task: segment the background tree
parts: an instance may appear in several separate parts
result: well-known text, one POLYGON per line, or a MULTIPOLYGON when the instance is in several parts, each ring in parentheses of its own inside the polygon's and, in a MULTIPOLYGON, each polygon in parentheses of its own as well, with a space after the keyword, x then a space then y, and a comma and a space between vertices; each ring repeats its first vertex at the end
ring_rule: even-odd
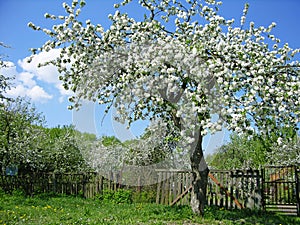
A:
MULTIPOLYGON (((80 22, 80 11, 86 2, 74 0, 71 5, 64 3, 66 15, 60 16, 45 14, 46 18, 62 21, 51 29, 41 28, 29 22, 30 27, 36 30, 41 30, 50 38, 40 49, 33 49, 33 53, 59 48, 62 52, 57 59, 50 62, 58 67, 65 88, 73 90, 75 94, 70 100, 75 108, 79 108, 81 99, 97 101, 101 104, 107 104, 107 111, 112 107, 116 108, 118 121, 131 123, 140 119, 157 120, 158 117, 164 122, 160 124, 166 127, 179 139, 178 147, 189 150, 190 165, 194 175, 191 203, 194 213, 203 214, 206 200, 206 191, 208 171, 203 155, 202 144, 203 136, 210 132, 220 130, 223 126, 238 133, 245 132, 252 133, 254 128, 264 135, 270 126, 269 120, 276 122, 277 127, 286 126, 294 127, 299 121, 299 62, 291 62, 294 56, 299 50, 292 50, 287 44, 279 45, 280 41, 271 34, 274 23, 267 27, 255 27, 253 22, 246 26, 245 21, 249 5, 244 9, 240 24, 236 24, 233 20, 227 20, 218 14, 218 8, 221 3, 213 0, 188 0, 184 3, 176 0, 139 0, 139 4, 146 13, 143 21, 137 21, 126 13, 117 10, 114 15, 108 15, 112 25, 106 30, 99 24, 93 25, 90 20, 80 22), (220 116, 215 120, 210 119, 213 114, 220 116)), ((126 0, 116 6, 129 4, 130 0, 126 0)))
MULTIPOLYGON (((37 112, 34 106, 30 103, 28 99, 21 98, 13 99, 6 96, 6 91, 11 88, 11 82, 13 78, 7 77, 0 73, 0 166, 1 172, 5 171, 7 167, 14 167, 18 166, 20 170, 26 171, 36 168, 39 163, 37 163, 42 157, 38 151, 41 141, 44 137, 40 127, 43 123, 43 118, 41 114, 37 112)), ((0 68, 6 67, 7 64, 4 60, 5 56, 0 55, 0 68)), ((9 48, 1 42, 0 41, 0 47, 9 48)))
POLYGON ((0 158, 1 168, 5 171, 6 167, 13 165, 17 165, 22 172, 34 170, 37 167, 42 156, 39 151, 42 139, 45 137, 41 128, 43 124, 44 120, 41 114, 37 112, 35 108, 30 103, 28 100, 22 98, 18 98, 11 101, 5 101, 0 111, 0 158))
POLYGON ((268 136, 264 135, 263 136, 256 134, 250 136, 245 134, 244 135, 232 134, 230 138, 230 142, 222 146, 213 154, 206 158, 209 166, 215 169, 246 169, 250 168, 255 169, 259 169, 265 165, 291 165, 299 162, 299 153, 300 155, 299 147, 296 147, 299 141, 299 137, 296 130, 286 127, 279 129, 273 129, 273 131, 268 132, 268 136))
POLYGON ((152 123, 141 137, 122 142, 115 137, 104 136, 90 144, 88 147, 80 147, 85 150, 83 155, 88 164, 98 172, 105 176, 112 171, 117 172, 122 171, 122 177, 126 179, 127 184, 135 186, 140 185, 144 186, 153 184, 153 182, 157 182, 157 174, 155 169, 163 169, 178 168, 179 164, 182 168, 187 169, 190 167, 187 163, 186 157, 181 150, 174 147, 174 140, 170 141, 170 137, 168 136, 166 127, 162 127, 157 123, 152 123), (161 128, 159 130, 157 126, 161 128), (163 137, 168 137, 169 139, 163 137))
POLYGON ((62 126, 64 127, 47 128, 45 130, 47 141, 43 141, 45 154, 44 155, 44 164, 46 165, 44 171, 51 172, 63 172, 61 173, 70 172, 75 172, 93 171, 87 164, 83 156, 89 143, 93 142, 96 137, 92 134, 81 133, 75 130, 73 126, 62 126))
POLYGON ((81 145, 81 148, 85 150, 83 154, 84 158, 91 168, 93 168, 106 176, 108 171, 118 171, 122 169, 124 158, 124 154, 126 153, 126 149, 121 142, 121 141, 114 137, 105 136, 92 142, 86 142, 81 145))
POLYGON ((28 100, 22 98, 18 98, 10 101, 5 101, 0 111, 0 167, 3 173, 9 167, 17 167, 19 173, 38 172, 79 172, 91 170, 87 165, 83 157, 84 151, 82 143, 89 143, 92 139, 91 135, 83 134, 75 130, 72 126, 68 126, 53 128, 44 128, 44 118, 28 100))
POLYGON ((270 164, 281 165, 300 165, 300 137, 298 136, 291 140, 286 140, 278 139, 283 142, 282 143, 278 142, 275 142, 271 147, 271 151, 267 153, 266 157, 270 163, 270 164))
MULTIPOLYGON (((1 172, 3 172, 9 167, 18 167, 19 172, 23 173, 35 171, 54 172, 74 172, 88 170, 87 166, 82 155, 83 150, 79 148, 79 143, 91 141, 96 139, 95 135, 87 134, 83 134, 77 131, 73 127, 68 126, 53 128, 44 128, 44 116, 36 110, 35 106, 31 104, 29 99, 19 97, 15 99, 6 97, 6 92, 11 86, 11 80, 13 79, 0 74, 0 164, 1 172)), ((4 56, 0 56, 0 68, 7 66, 4 60, 4 56)), ((9 47, 1 43, 0 41, 0 47, 9 47)))

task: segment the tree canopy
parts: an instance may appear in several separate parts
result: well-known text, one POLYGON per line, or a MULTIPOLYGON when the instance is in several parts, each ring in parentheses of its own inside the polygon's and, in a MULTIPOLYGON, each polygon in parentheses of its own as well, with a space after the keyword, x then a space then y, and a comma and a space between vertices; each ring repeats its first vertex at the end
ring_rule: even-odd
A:
MULTIPOLYGON (((64 4, 67 15, 61 16, 46 14, 44 17, 62 21, 62 24, 54 25, 51 30, 39 28, 31 23, 28 25, 35 29, 44 31, 51 39, 38 50, 47 51, 57 47, 61 48, 61 54, 59 58, 51 62, 57 66, 62 73, 61 80, 65 83, 65 88, 73 90, 75 94, 71 100, 77 108, 82 98, 108 104, 108 108, 113 106, 117 108, 120 116, 132 121, 139 119, 162 117, 169 117, 175 107, 177 117, 185 113, 184 108, 202 115, 202 132, 207 133, 206 127, 217 131, 225 121, 228 127, 237 131, 246 130, 253 130, 253 126, 268 128, 270 119, 276 118, 276 123, 293 125, 299 120, 299 63, 290 61, 299 50, 293 50, 286 44, 280 46, 280 40, 274 37, 271 32, 275 22, 266 28, 262 27, 255 28, 253 21, 246 27, 245 20, 249 5, 245 6, 240 26, 235 26, 234 20, 227 20, 219 15, 215 1, 187 1, 186 5, 178 1, 154 1, 144 0, 139 2, 148 12, 144 21, 136 21, 128 15, 117 10, 114 15, 109 15, 112 25, 107 31, 99 24, 93 25, 89 20, 82 22, 78 20, 81 8, 85 5, 84 0, 79 3, 75 0, 72 5, 64 4), (211 123, 210 116, 216 107, 223 122, 211 123), (176 28, 171 30, 166 29, 169 23, 176 28), (209 94, 212 98, 208 102, 209 94)), ((131 1, 124 1, 123 6, 131 1)), ((116 9, 121 5, 115 4, 116 9)))

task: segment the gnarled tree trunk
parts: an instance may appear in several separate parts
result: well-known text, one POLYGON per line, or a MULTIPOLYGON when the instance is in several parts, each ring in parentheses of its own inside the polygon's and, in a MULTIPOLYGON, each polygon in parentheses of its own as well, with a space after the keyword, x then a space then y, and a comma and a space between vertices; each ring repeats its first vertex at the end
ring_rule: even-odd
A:
POLYGON ((191 163, 191 167, 193 174, 193 182, 192 184, 193 186, 191 194, 191 207, 194 213, 203 216, 204 212, 204 208, 206 203, 206 194, 209 170, 205 161, 203 152, 202 147, 202 139, 204 138, 200 134, 195 147, 191 149, 190 156, 191 163))

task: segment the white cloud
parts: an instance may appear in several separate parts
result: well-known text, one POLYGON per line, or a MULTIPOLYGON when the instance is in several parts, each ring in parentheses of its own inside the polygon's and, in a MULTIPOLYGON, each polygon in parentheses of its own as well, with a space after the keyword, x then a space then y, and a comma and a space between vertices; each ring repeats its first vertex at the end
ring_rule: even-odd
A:
POLYGON ((59 74, 55 66, 51 65, 40 67, 38 65, 54 59, 59 56, 60 51, 59 49, 55 49, 48 52, 42 52, 38 54, 33 57, 31 62, 29 64, 28 61, 29 57, 23 58, 25 59, 18 60, 18 65, 22 71, 18 73, 16 66, 13 62, 6 62, 7 67, 0 68, 0 72, 6 76, 16 78, 14 82, 13 88, 7 92, 7 95, 11 97, 24 96, 30 97, 34 102, 39 102, 44 103, 51 99, 53 99, 56 94, 60 95, 56 98, 60 103, 63 102, 66 96, 69 96, 73 93, 64 89, 62 83, 59 79, 59 74), (46 93, 45 88, 48 90, 52 90, 51 93, 46 93))
POLYGON ((19 74, 17 78, 20 81, 24 84, 24 86, 32 87, 36 85, 36 83, 34 79, 32 78, 34 78, 34 74, 29 72, 23 72, 19 74))
POLYGON ((24 59, 18 61, 18 65, 25 71, 33 73, 37 78, 38 79, 47 83, 58 83, 59 81, 58 76, 59 78, 59 74, 57 70, 54 65, 49 65, 41 67, 38 67, 38 65, 54 59, 59 56, 60 52, 60 50, 58 49, 54 49, 48 52, 42 52, 38 54, 33 57, 31 62, 29 64, 28 62, 29 56, 24 59))
POLYGON ((7 91, 7 96, 10 97, 26 96, 30 98, 34 102, 39 102, 44 103, 48 100, 53 98, 53 96, 49 94, 41 87, 36 85, 30 88, 28 88, 21 84, 20 84, 16 86, 7 91))
POLYGON ((18 72, 14 63, 12 62, 5 62, 6 66, 0 69, 0 73, 6 76, 7 77, 15 77, 15 78, 12 83, 13 83, 11 89, 7 91, 7 96, 15 98, 19 96, 24 97, 29 97, 35 102, 45 102, 50 99, 54 97, 53 96, 47 93, 43 88, 43 87, 37 85, 35 79, 34 81, 35 75, 33 73, 26 71, 19 73, 18 72))
POLYGON ((7 91, 7 95, 10 97, 26 96, 26 92, 27 92, 25 87, 22 85, 18 85, 13 88, 7 91))
POLYGON ((33 88, 29 89, 28 90, 27 94, 33 101, 38 102, 46 102, 44 101, 54 98, 52 97, 54 96, 50 95, 44 91, 44 89, 39 86, 34 86, 33 88))

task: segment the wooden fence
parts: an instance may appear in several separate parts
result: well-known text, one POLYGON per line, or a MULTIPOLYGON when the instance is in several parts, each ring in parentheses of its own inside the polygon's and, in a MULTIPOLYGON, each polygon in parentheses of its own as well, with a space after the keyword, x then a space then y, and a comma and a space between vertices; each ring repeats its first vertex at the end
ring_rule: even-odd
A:
MULTIPOLYGON (((207 190, 207 205, 215 205, 229 209, 241 207, 256 208, 254 207, 260 208, 262 204, 261 182, 262 180, 261 172, 258 170, 247 170, 243 171, 241 170, 231 171, 211 170, 209 176, 207 190)), ((188 171, 168 170, 157 170, 158 174, 158 179, 156 203, 163 204, 171 204, 186 205, 190 203, 190 193, 192 181, 192 172, 188 171)))
POLYGON ((80 195, 89 198, 95 197, 96 195, 101 194, 103 190, 107 189, 112 190, 116 190, 120 188, 125 188, 121 181, 122 177, 122 172, 110 172, 106 175, 95 173, 63 173, 33 173, 14 176, 1 175, 0 186, 3 190, 7 192, 11 192, 17 189, 22 190, 28 195, 33 195, 39 193, 46 193, 50 192, 54 193, 70 195, 80 195))
MULTIPOLYGON (((169 170, 147 170, 141 173, 141 171, 132 173, 132 171, 110 172, 106 174, 90 173, 67 174, 53 173, 35 173, 15 176, 5 175, 0 176, 0 186, 4 191, 11 192, 16 189, 21 189, 28 195, 33 195, 37 193, 45 193, 50 192, 69 195, 80 195, 88 198, 92 198, 103 193, 103 189, 116 190, 120 188, 134 189, 139 192, 145 187, 151 187, 151 190, 156 189, 156 203, 170 205, 186 205, 190 204, 193 176, 191 171, 169 170), (131 186, 135 183, 135 187, 131 186)), ((232 171, 216 170, 210 170, 207 189, 207 205, 214 205, 228 209, 241 208, 260 208, 268 210, 270 207, 275 211, 284 208, 287 213, 300 215, 299 176, 300 172, 298 167, 267 167, 261 170, 236 170, 232 171)))

